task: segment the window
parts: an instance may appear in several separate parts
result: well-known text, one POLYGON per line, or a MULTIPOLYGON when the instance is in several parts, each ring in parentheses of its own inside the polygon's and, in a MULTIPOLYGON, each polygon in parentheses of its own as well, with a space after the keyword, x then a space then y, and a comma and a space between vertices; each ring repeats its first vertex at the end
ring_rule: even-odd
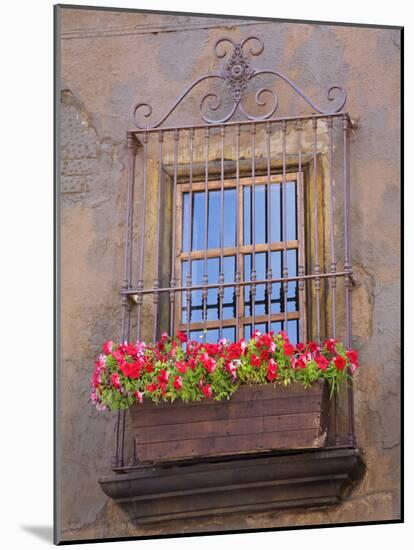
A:
POLYGON ((265 279, 282 278, 284 267, 289 277, 296 277, 298 273, 299 248, 304 259, 303 237, 298 234, 303 224, 298 221, 298 191, 301 174, 294 172, 284 175, 259 176, 207 181, 207 196, 205 182, 179 183, 177 191, 177 259, 176 270, 181 286, 192 285, 200 288, 180 293, 175 322, 178 330, 186 331, 192 339, 204 338, 208 341, 216 341, 222 337, 232 340, 250 337, 253 325, 259 330, 287 331, 291 340, 295 342, 299 340, 299 319, 305 316, 305 305, 299 301, 298 281, 290 281, 284 286, 281 282, 259 283, 265 279), (240 280, 245 282, 254 281, 258 282, 237 287, 230 284, 240 280), (225 283, 223 289, 202 286, 225 283), (282 233, 285 224, 286 236, 282 233), (286 209, 284 222, 284 204, 286 209))

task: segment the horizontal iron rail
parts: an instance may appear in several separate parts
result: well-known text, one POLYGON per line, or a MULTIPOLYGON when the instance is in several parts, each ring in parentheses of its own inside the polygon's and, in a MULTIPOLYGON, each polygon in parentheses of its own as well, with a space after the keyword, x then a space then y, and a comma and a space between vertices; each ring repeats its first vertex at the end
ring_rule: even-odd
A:
POLYGON ((352 277, 352 271, 343 271, 341 272, 333 272, 295 276, 280 277, 268 279, 226 282, 222 283, 212 283, 159 288, 141 289, 136 288, 124 289, 121 290, 121 295, 132 295, 179 291, 212 289, 219 288, 258 285, 270 283, 286 282, 306 280, 311 280, 317 278, 348 277, 352 277))
POLYGON ((131 130, 131 133, 137 136, 150 133, 171 132, 177 130, 185 130, 211 128, 221 128, 224 126, 239 126, 256 124, 257 125, 265 125, 269 123, 279 123, 284 121, 289 122, 324 119, 341 118, 346 117, 351 127, 353 127, 352 121, 348 112, 338 112, 340 113, 324 114, 314 114, 298 116, 284 117, 277 117, 255 121, 253 123, 251 120, 233 121, 222 123, 202 123, 194 125, 172 126, 154 128, 150 128, 135 130, 131 130))

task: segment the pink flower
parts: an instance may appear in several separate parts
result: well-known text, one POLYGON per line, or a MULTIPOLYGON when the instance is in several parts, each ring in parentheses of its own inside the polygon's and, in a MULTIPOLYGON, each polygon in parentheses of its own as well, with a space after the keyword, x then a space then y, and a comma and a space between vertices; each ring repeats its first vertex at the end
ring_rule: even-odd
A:
POLYGON ((95 363, 95 365, 99 368, 103 368, 105 365, 106 360, 105 356, 106 355, 100 354, 98 359, 95 363))
POLYGON ((216 364, 215 360, 208 355, 208 353, 203 353, 200 357, 200 361, 201 361, 205 369, 210 373, 214 372, 215 368, 216 368, 216 364))
POLYGON ((121 387, 119 374, 117 373, 112 373, 111 376, 111 382, 113 386, 117 389, 120 389, 121 387))
POLYGON ((109 355, 111 352, 113 348, 113 344, 114 344, 112 340, 108 340, 103 344, 102 348, 105 355, 109 355))
POLYGON ((278 333, 282 338, 285 342, 289 340, 288 336, 286 332, 286 331, 283 330, 278 333))
POLYGON ((136 398, 139 403, 141 403, 143 402, 144 392, 135 391, 134 393, 134 397, 136 398))
POLYGON ((175 389, 179 390, 181 389, 183 384, 181 376, 176 376, 173 384, 175 389))
POLYGON ((120 363, 124 360, 124 354, 119 348, 113 352, 112 355, 116 360, 119 364, 120 363))
POLYGON ((236 381, 237 379, 237 368, 239 367, 240 363, 240 361, 238 360, 228 362, 225 366, 226 370, 229 372, 232 377, 233 381, 236 381))

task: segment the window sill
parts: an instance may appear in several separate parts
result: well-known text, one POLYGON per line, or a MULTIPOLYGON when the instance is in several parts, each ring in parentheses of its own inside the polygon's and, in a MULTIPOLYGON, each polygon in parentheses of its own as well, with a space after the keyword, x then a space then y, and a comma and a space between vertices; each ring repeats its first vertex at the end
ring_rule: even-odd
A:
POLYGON ((134 523, 144 524, 238 512, 264 511, 297 507, 324 506, 338 504, 364 475, 365 465, 358 449, 344 448, 325 449, 278 453, 257 454, 241 458, 231 457, 215 460, 159 466, 137 466, 126 471, 101 478, 99 482, 103 491, 124 509, 134 523))

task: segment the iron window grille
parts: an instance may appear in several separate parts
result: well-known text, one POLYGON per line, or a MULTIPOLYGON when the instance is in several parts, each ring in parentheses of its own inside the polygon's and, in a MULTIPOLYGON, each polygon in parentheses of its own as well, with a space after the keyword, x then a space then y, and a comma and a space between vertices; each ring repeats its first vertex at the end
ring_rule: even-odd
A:
MULTIPOLYGON (((352 341, 351 304, 352 275, 349 214, 350 202, 349 138, 352 122, 345 109, 346 91, 336 85, 329 89, 327 99, 335 105, 329 110, 320 108, 287 76, 277 71, 253 69, 250 59, 263 53, 264 45, 258 37, 252 35, 239 44, 228 38, 219 38, 214 47, 216 57, 227 59, 220 72, 202 76, 190 85, 161 119, 151 125, 152 107, 147 103, 138 103, 133 111, 137 129, 127 133, 128 154, 124 268, 122 291, 122 338, 156 339, 164 331, 171 333, 182 330, 194 339, 202 335, 208 339, 249 337, 253 330, 286 330, 293 341, 309 339, 320 341, 327 337, 342 338, 349 347, 352 341), (213 81, 199 103, 202 123, 167 125, 196 86, 213 81), (280 99, 286 99, 292 89, 295 97, 313 110, 310 114, 276 117, 280 99), (274 77, 285 86, 279 96, 272 88, 263 85, 263 77, 274 77), (218 82, 225 86, 225 90, 213 87, 218 82), (251 114, 252 107, 262 112, 256 115, 251 114)), ((345 395, 333 402, 331 445, 356 447, 354 423, 352 381, 345 395)), ((114 469, 120 471, 128 467, 125 457, 126 415, 122 410, 117 418, 114 469)), ((140 459, 132 452, 131 468, 140 459)))

